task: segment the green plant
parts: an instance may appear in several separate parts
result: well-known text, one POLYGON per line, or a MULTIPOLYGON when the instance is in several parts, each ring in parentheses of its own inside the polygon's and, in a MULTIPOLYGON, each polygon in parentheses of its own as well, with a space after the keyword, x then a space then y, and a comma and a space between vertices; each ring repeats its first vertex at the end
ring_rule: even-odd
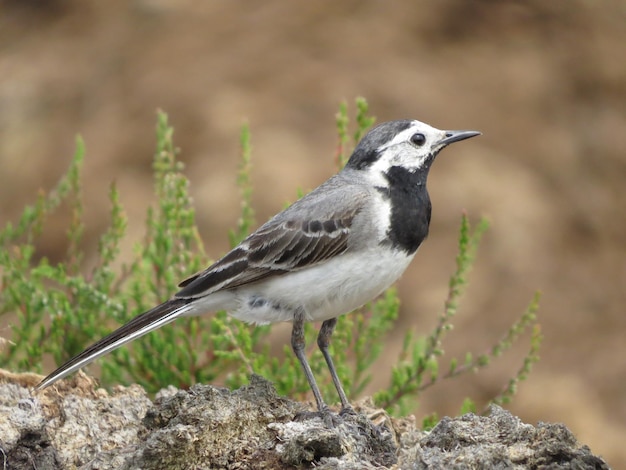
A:
MULTIPOLYGON (((0 342, 0 366, 40 372, 43 358, 50 355, 58 365, 124 322, 169 297, 175 290, 178 281, 210 264, 197 229, 189 185, 173 141, 173 132, 164 113, 158 112, 156 133, 157 143, 153 166, 155 203, 147 212, 144 239, 135 246, 133 258, 119 267, 119 247, 126 234, 127 219, 117 187, 110 186, 110 226, 99 239, 97 263, 88 274, 82 271, 83 204, 80 171, 86 151, 80 137, 76 142, 76 152, 68 170, 52 192, 39 195, 34 205, 26 207, 16 225, 9 224, 0 231, 0 315, 10 319, 10 334, 0 330, 10 341, 0 342), (36 256, 36 241, 41 234, 46 218, 65 203, 73 213, 68 233, 69 248, 65 259, 55 264, 36 256)), ((100 359, 102 384, 138 382, 151 392, 170 384, 184 389, 198 382, 219 382, 235 388, 246 382, 251 372, 265 376, 275 384, 279 393, 303 399, 310 391, 299 364, 286 344, 284 354, 272 355, 269 349, 270 326, 254 327, 234 320, 223 312, 212 315, 182 319, 100 359)), ((502 340, 481 356, 467 355, 462 364, 453 359, 447 373, 440 373, 444 337, 455 315, 481 236, 488 227, 484 219, 473 230, 466 215, 462 216, 456 272, 451 278, 449 294, 437 328, 427 338, 408 332, 400 358, 392 370, 390 387, 375 394, 375 402, 393 412, 405 412, 418 393, 442 380, 485 367, 493 357, 501 355, 529 326, 534 325, 531 349, 518 373, 512 378, 496 401, 508 401, 536 359, 541 337, 536 321, 538 296, 502 340)), ((331 346, 339 374, 349 397, 361 394, 370 381, 372 365, 380 355, 385 336, 398 317, 399 300, 393 287, 378 299, 339 321, 331 346)), ((252 203, 250 130, 246 124, 241 131, 242 161, 237 179, 242 195, 241 215, 236 229, 230 232, 230 243, 234 246, 246 236, 255 224, 252 203)), ((347 104, 342 104, 336 120, 339 138, 336 156, 338 165, 344 164, 354 144, 373 123, 366 101, 360 97, 356 103, 356 127, 351 136, 347 104)), ((337 396, 315 341, 317 328, 307 324, 306 333, 310 361, 324 395, 333 403, 337 396)), ((462 409, 471 410, 474 404, 466 400, 462 409)))
MULTIPOLYGON (((536 317, 540 296, 537 292, 521 318, 510 327, 502 338, 486 352, 476 356, 468 351, 461 365, 456 357, 451 359, 447 372, 441 373, 439 362, 444 353, 442 346, 446 333, 452 329, 452 321, 457 313, 460 300, 468 283, 468 275, 475 260, 476 252, 483 234, 489 228, 486 219, 482 219, 476 228, 472 231, 467 215, 462 215, 459 239, 459 250, 456 260, 456 270, 450 279, 447 298, 444 303, 444 309, 433 332, 424 338, 411 331, 407 332, 398 363, 393 367, 391 383, 389 387, 376 393, 374 397, 378 405, 401 414, 406 413, 410 406, 406 399, 411 398, 444 379, 452 378, 468 372, 474 372, 489 365, 491 360, 503 354, 531 325, 533 330, 530 351, 524 359, 522 367, 498 396, 493 398, 493 402, 502 404, 509 401, 518 383, 526 378, 532 366, 539 358, 538 353, 542 338, 536 317)), ((475 407, 471 401, 466 400, 461 407, 462 412, 472 411, 475 407)), ((426 418, 425 428, 431 420, 426 418)))

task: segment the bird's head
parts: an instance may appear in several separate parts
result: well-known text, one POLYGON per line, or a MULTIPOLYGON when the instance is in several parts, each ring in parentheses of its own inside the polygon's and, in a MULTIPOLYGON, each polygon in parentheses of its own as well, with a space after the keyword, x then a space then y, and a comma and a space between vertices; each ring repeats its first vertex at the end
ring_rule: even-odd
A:
POLYGON ((481 134, 480 132, 463 130, 439 130, 417 120, 397 120, 383 123, 370 130, 358 144, 345 167, 357 170, 367 171, 372 177, 378 178, 387 173, 391 167, 400 167, 412 173, 423 172, 425 177, 436 155, 449 144, 473 137, 481 134))

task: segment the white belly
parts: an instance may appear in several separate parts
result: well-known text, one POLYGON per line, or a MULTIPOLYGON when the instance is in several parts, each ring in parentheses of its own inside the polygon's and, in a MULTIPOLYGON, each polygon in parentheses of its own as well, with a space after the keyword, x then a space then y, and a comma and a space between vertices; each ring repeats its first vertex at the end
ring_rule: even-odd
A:
POLYGON ((237 289, 229 312, 235 317, 243 321, 261 324, 292 320, 296 308, 303 308, 308 321, 321 321, 333 318, 356 309, 380 294, 398 279, 405 270, 414 255, 408 256, 404 252, 377 247, 370 251, 344 255, 318 266, 270 279, 266 281, 237 289))

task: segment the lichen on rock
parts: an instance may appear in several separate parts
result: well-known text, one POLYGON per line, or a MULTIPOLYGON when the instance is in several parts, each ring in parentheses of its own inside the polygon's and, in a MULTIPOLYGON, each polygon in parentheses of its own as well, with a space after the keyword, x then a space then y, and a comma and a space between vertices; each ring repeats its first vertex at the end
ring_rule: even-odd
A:
POLYGON ((152 401, 140 386, 116 387, 110 393, 96 387, 93 380, 81 373, 33 396, 30 391, 37 378, 32 374, 13 374, 0 370, 0 461, 0 468, 18 469, 189 469, 193 468, 262 469, 314 468, 319 469, 363 469, 384 468, 411 469, 484 468, 547 468, 608 469, 608 465, 585 446, 580 446, 567 428, 559 424, 528 425, 499 407, 492 407, 490 416, 465 415, 457 418, 444 418, 429 432, 421 431, 412 418, 393 419, 366 400, 355 405, 357 413, 337 416, 331 427, 319 417, 296 420, 307 409, 305 405, 279 396, 270 382, 258 376, 251 376, 249 385, 233 391, 208 385, 195 385, 188 390, 164 389, 152 401))

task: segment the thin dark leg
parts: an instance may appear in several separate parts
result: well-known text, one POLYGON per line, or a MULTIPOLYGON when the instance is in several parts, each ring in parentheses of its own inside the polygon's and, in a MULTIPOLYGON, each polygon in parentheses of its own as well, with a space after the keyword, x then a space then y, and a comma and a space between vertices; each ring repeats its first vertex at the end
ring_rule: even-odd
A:
POLYGON ((329 320, 324 321, 317 337, 317 343, 326 361, 333 381, 341 401, 342 407, 342 412, 349 412, 353 410, 348 400, 338 376, 336 370, 334 363, 328 350, 331 337, 337 322, 337 317, 329 320))
POLYGON ((318 409, 320 412, 324 412, 328 410, 327 406, 324 402, 320 391, 318 387, 311 369, 304 352, 305 347, 304 328, 304 314, 302 310, 297 310, 294 316, 292 333, 291 338, 291 346, 304 371, 306 377, 316 400, 318 409))

